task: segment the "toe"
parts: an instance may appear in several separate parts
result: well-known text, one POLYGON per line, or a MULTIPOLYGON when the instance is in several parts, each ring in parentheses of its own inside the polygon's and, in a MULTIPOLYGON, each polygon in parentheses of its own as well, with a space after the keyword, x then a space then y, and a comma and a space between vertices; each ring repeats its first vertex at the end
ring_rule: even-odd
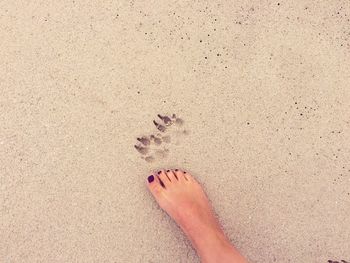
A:
POLYGON ((188 181, 187 180, 187 179, 183 171, 179 170, 180 169, 177 169, 173 170, 174 173, 180 182, 188 181))
POLYGON ((164 189, 161 185, 159 180, 157 176, 153 175, 150 175, 147 179, 147 186, 150 191, 153 195, 154 197, 158 198, 162 191, 164 191, 164 189))
POLYGON ((178 179, 175 173, 171 170, 167 170, 166 173, 169 178, 170 179, 172 183, 174 183, 178 182, 178 179))
POLYGON ((197 182, 191 174, 185 171, 183 171, 184 176, 187 180, 188 181, 193 182, 197 182))
POLYGON ((158 176, 159 178, 163 183, 165 187, 165 188, 170 185, 171 181, 170 179, 167 175, 163 170, 159 171, 158 172, 158 176))

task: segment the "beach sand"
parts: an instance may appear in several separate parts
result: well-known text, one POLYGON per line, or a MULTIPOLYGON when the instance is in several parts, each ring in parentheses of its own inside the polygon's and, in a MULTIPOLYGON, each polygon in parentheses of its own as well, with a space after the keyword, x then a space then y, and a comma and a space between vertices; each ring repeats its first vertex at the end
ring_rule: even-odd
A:
POLYGON ((252 262, 307 262, 350 261, 350 73, 350 1, 213 1, 209 3, 205 1, 5 1, 0 6, 0 262, 154 262, 199 262, 194 250, 178 227, 158 206, 146 188, 146 177, 161 168, 180 168, 191 172, 203 185, 228 236, 239 250, 252 262), (158 116, 171 118, 171 125, 165 126, 158 116))

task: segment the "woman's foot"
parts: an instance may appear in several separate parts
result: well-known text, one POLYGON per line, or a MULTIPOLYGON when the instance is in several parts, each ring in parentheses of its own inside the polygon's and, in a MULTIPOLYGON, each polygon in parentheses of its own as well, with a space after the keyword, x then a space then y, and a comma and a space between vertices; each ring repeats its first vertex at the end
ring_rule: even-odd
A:
POLYGON ((151 192, 162 209, 166 211, 175 221, 181 228, 191 241, 202 261, 206 263, 218 262, 222 263, 229 262, 247 262, 231 244, 223 232, 215 216, 208 199, 199 183, 188 173, 176 169, 172 170, 160 171, 156 174, 148 176, 148 187, 151 192))

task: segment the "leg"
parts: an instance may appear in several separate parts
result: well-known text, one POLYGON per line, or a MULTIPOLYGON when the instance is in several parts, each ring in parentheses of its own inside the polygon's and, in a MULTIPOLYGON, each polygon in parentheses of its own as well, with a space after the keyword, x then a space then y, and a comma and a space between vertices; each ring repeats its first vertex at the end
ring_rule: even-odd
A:
POLYGON ((148 176, 148 187, 151 192, 162 209, 166 211, 175 221, 189 238, 203 263, 212 263, 216 262, 225 263, 248 263, 239 253, 229 241, 223 232, 215 216, 209 201, 199 183, 188 173, 176 169, 174 170, 160 171, 155 175, 148 176))

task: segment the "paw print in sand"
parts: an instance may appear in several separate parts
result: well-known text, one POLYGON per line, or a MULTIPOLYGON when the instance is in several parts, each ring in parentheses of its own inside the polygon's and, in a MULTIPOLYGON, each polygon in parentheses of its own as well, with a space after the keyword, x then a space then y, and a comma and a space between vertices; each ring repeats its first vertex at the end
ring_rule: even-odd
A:
POLYGON ((157 115, 160 120, 152 120, 158 132, 148 135, 144 135, 137 138, 138 143, 134 145, 135 149, 141 154, 141 158, 148 162, 152 162, 158 159, 162 159, 167 157, 169 153, 169 147, 172 143, 179 144, 179 138, 184 135, 188 134, 187 130, 183 129, 183 125, 184 121, 180 118, 178 118, 175 113, 171 116, 163 116, 159 114, 157 115))

